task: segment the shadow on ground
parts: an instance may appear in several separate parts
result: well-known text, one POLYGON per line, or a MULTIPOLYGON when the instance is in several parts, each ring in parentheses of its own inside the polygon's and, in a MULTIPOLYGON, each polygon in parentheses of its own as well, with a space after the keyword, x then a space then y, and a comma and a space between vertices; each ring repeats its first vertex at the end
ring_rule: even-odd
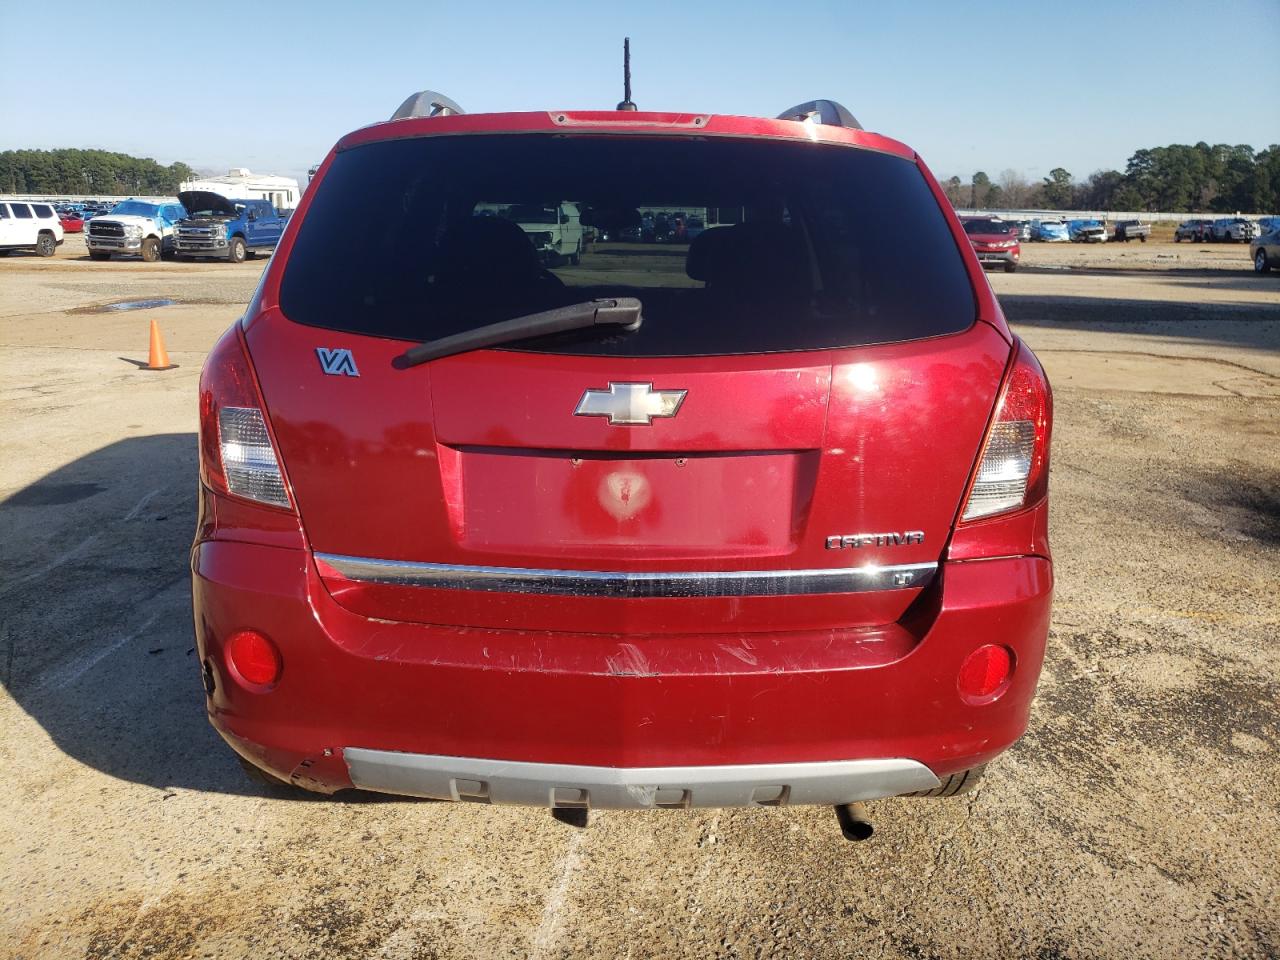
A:
MULTIPOLYGON (((1198 304, 1141 300, 1112 300, 1055 296, 1033 296, 1004 293, 997 295, 1009 323, 1052 329, 1072 329, 1188 339, 1255 349, 1274 350, 1280 338, 1280 312, 1275 304, 1257 302, 1198 304)), ((1275 284, 1277 293, 1280 297, 1280 284, 1275 284)))
MULTIPOLYGON (((189 551, 195 526, 197 469, 195 433, 179 433, 124 439, 65 465, 0 501, 0 610, 0 679, 17 705, 37 722, 64 754, 109 776, 157 787, 256 795, 272 791, 247 781, 233 753, 208 724, 194 643, 189 586, 189 551)), ((369 801, 379 797, 351 792, 338 799, 369 801)))

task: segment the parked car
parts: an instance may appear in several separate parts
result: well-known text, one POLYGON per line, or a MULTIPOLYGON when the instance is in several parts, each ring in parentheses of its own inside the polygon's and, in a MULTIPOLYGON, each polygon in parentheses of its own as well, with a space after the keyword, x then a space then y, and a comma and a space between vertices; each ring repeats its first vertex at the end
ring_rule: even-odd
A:
POLYGON ((1017 237, 1020 241, 1031 241, 1033 238, 1033 230, 1032 221, 1028 220, 1013 220, 1008 221, 1014 229, 1017 237))
POLYGON ((1175 228, 1174 241, 1179 242, 1186 240, 1194 242, 1208 242, 1213 220, 1206 219, 1191 219, 1182 222, 1175 228))
POLYGON ((962 218, 963 227, 972 245, 979 262, 983 264, 994 263, 1001 264, 1006 272, 1016 271, 1020 258, 1020 244, 1016 225, 1011 222, 993 218, 962 218))
POLYGON ((1129 242, 1135 239, 1145 243, 1151 234, 1151 224, 1144 224, 1137 220, 1122 220, 1117 222, 1114 233, 1113 240, 1120 242, 1129 242))
POLYGON ((1259 236, 1264 236, 1280 228, 1280 216, 1268 216, 1259 218, 1257 222, 1259 232, 1259 236))
POLYGON ((1094 219, 1075 219, 1067 222, 1068 236, 1072 242, 1085 243, 1100 243, 1107 241, 1107 234, 1105 226, 1101 221, 1094 219))
POLYGON ((70 209, 58 213, 59 220, 65 233, 79 233, 83 232, 85 223, 83 216, 79 213, 70 209))
POLYGON ((1065 222, 1058 220, 1041 220, 1033 221, 1034 239, 1041 242, 1067 242, 1070 238, 1068 228, 1065 222))
POLYGON ((1270 221, 1269 225, 1271 229, 1266 233, 1252 240, 1250 244, 1250 254, 1256 273, 1265 273, 1274 268, 1280 268, 1280 218, 1265 218, 1270 221))
POLYGON ((133 199, 129 199, 114 206, 109 214, 95 217, 88 222, 86 237, 90 258, 94 260, 107 260, 114 254, 139 254, 145 262, 153 262, 172 255, 175 224, 187 215, 180 203, 157 203, 133 199))
POLYGON ((1214 242, 1248 242, 1259 235, 1259 227, 1253 221, 1240 217, 1218 218, 1213 221, 1209 238, 1214 242))
POLYGON ((273 249, 281 238, 286 223, 269 201, 261 199, 228 199, 210 191, 185 191, 179 193, 179 200, 188 215, 176 224, 174 236, 174 255, 180 259, 214 258, 240 264, 250 255, 273 249))
POLYGON ((439 95, 414 95, 389 121, 353 131, 331 152, 245 312, 209 353, 199 384, 200 521, 190 558, 197 653, 210 721, 257 780, 325 793, 349 787, 449 800, 540 805, 577 819, 589 809, 831 804, 856 828, 854 800, 959 793, 1024 732, 1045 649, 1053 584, 1046 510, 1052 407, 1049 383, 1031 350, 1011 332, 958 219, 912 148, 859 127, 845 109, 821 100, 782 114, 830 118, 819 124, 699 113, 697 137, 662 113, 545 111, 471 116, 416 107, 439 95), (744 215, 663 256, 602 256, 591 272, 547 266, 520 218, 474 215, 488 205, 552 208, 564 194, 592 207, 597 223, 636 224, 640 207, 734 207, 744 215), (377 210, 376 235, 352 239, 377 210))
POLYGON ((64 239, 64 230, 54 209, 50 204, 9 201, 0 203, 0 256, 6 256, 17 250, 30 250, 42 257, 52 257, 64 239))

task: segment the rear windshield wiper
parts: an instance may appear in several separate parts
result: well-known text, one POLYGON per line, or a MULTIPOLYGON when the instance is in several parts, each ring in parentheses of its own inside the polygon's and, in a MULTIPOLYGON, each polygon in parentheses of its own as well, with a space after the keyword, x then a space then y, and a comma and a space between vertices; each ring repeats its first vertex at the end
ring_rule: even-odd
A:
POLYGON ((406 368, 443 357, 521 340, 601 325, 616 325, 627 331, 637 330, 642 322, 640 299, 626 297, 593 300, 530 314, 509 320, 486 325, 457 334, 425 342, 408 350, 393 361, 396 368, 406 368))

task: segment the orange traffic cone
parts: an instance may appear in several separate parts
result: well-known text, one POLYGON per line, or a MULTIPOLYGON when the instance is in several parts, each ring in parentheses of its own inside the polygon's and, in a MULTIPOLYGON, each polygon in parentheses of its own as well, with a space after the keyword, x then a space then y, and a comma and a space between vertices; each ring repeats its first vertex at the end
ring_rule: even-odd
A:
POLYGON ((141 369, 149 371, 162 371, 177 368, 176 364, 171 364, 164 345, 159 326, 156 320, 152 319, 150 323, 150 347, 148 364, 141 369))

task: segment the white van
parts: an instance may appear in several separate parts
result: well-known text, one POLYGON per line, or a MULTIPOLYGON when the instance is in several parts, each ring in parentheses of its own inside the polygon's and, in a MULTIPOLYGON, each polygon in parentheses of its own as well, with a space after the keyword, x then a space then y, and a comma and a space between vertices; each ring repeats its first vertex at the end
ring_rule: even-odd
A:
POLYGON ((0 202, 0 256, 6 256, 13 250, 31 249, 41 257, 53 257, 57 247, 63 243, 64 234, 60 219, 50 204, 12 201, 0 202))
POLYGON ((515 222, 529 237, 544 264, 551 266, 559 266, 566 262, 577 265, 580 261, 584 246, 584 234, 578 205, 570 202, 509 204, 483 201, 476 204, 474 213, 481 216, 498 216, 515 222))

